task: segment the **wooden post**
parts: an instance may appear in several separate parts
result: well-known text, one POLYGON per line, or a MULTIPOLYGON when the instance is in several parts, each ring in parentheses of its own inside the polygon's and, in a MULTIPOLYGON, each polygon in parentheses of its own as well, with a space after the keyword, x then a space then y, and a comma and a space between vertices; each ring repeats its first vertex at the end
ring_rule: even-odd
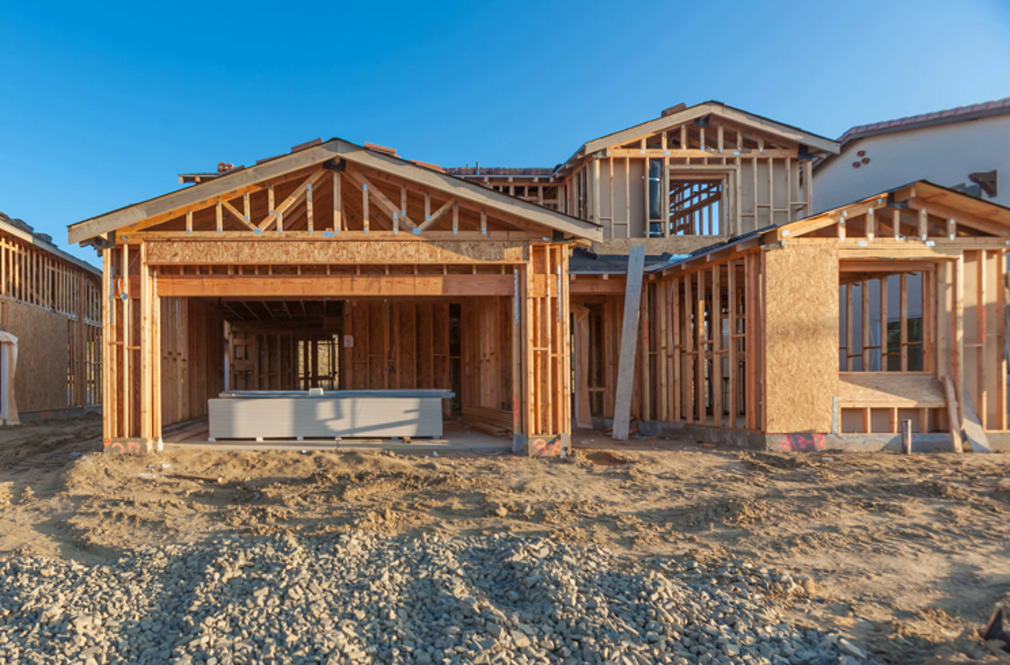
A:
POLYGON ((525 398, 529 393, 529 388, 523 373, 523 334, 525 309, 524 305, 525 299, 524 295, 525 280, 523 272, 526 268, 517 267, 513 268, 514 287, 512 302, 512 360, 511 369, 513 425, 513 453, 522 453, 523 434, 527 433, 524 426, 525 398))
POLYGON ((694 422, 695 368, 695 362, 693 356, 697 351, 695 344, 694 326, 698 323, 693 319, 694 305, 692 282, 693 284, 693 275, 689 274, 683 277, 685 288, 685 293, 683 310, 684 328, 684 337, 682 343, 684 350, 682 354, 683 362, 683 375, 684 415, 688 423, 694 422))
POLYGON ((122 354, 121 399, 123 404, 122 415, 122 425, 121 429, 123 438, 130 438, 132 429, 130 370, 130 353, 132 321, 130 314, 129 277, 129 245, 123 244, 121 249, 122 257, 122 292, 121 296, 122 308, 122 354))
MULTIPOLYGON (((339 172, 334 171, 332 174, 333 196, 333 229, 335 234, 341 232, 343 223, 342 216, 341 176, 339 172)), ((271 213, 273 207, 271 198, 271 213)), ((273 190, 271 185, 271 195, 273 190)))
POLYGON ((738 402, 738 370, 737 307, 738 302, 736 277, 737 261, 733 260, 728 265, 728 377, 729 388, 728 393, 728 427, 735 429, 738 424, 737 418, 739 409, 738 402))
POLYGON ((111 345, 113 336, 111 330, 113 303, 111 296, 112 290, 112 249, 106 248, 101 250, 102 256, 102 301, 100 311, 102 330, 103 363, 102 370, 103 444, 113 437, 112 425, 114 421, 115 404, 114 399, 114 388, 110 385, 111 377, 111 366, 115 363, 111 345))
POLYGON ((87 331, 86 322, 85 279, 77 279, 77 296, 74 310, 77 316, 74 339, 74 395, 73 406, 82 407, 87 404, 86 393, 86 371, 87 367, 85 357, 86 343, 85 336, 87 331))
POLYGON ((695 363, 696 367, 695 390, 695 416, 699 425, 705 425, 707 421, 706 412, 706 349, 707 345, 705 321, 706 317, 705 312, 707 289, 704 270, 700 270, 695 273, 697 278, 694 308, 695 306, 695 363))
POLYGON ((629 254, 623 321, 614 413, 613 430, 612 434, 615 439, 627 440, 630 433, 630 414, 635 364, 635 348, 637 340, 645 253, 645 247, 640 245, 631 247, 629 254))
MULTIPOLYGON (((879 278, 880 288, 880 296, 879 300, 880 310, 880 339, 879 344, 880 348, 879 353, 880 360, 878 369, 882 372, 887 371, 888 336, 888 278, 886 275, 879 278)), ((925 322, 929 320, 924 317, 925 322)), ((923 327, 928 329, 928 325, 923 327)))
MULTIPOLYGON (((964 257, 963 252, 957 257, 954 267, 953 302, 951 321, 952 327, 952 338, 951 359, 952 371, 955 389, 963 395, 965 391, 964 381, 963 350, 963 319, 964 305, 963 301, 964 289, 964 257)), ((963 423, 965 418, 963 400, 959 400, 959 421, 963 423)))
MULTIPOLYGON (((151 341, 150 328, 151 306, 150 270, 147 264, 146 253, 147 243, 141 243, 139 250, 140 324, 140 371, 141 375, 140 390, 140 436, 143 440, 145 447, 149 446, 152 440, 151 419, 150 411, 152 382, 151 369, 151 341)), ((145 452, 151 452, 149 447, 145 452)))
MULTIPOLYGON (((151 406, 151 433, 154 444, 155 450, 160 452, 163 448, 162 435, 162 379, 161 366, 162 362, 161 341, 161 313, 160 298, 157 292, 157 271, 155 267, 151 280, 150 290, 152 305, 152 314, 150 324, 151 353, 153 360, 153 366, 151 372, 152 385, 151 406)), ((176 379, 181 389, 182 380, 176 379)), ((183 406, 180 398, 178 407, 183 406)))
POLYGON ((713 282, 711 308, 712 355, 712 365, 711 376, 712 392, 713 426, 722 427, 723 402, 722 397, 722 384, 723 374, 722 369, 723 355, 722 341, 721 280, 721 265, 715 265, 712 269, 712 276, 713 282))
POLYGON ((669 321, 667 305, 668 300, 667 293, 669 286, 669 281, 662 281, 657 283, 655 300, 657 312, 656 316, 658 331, 657 344, 657 380, 656 384, 657 390, 657 407, 655 419, 669 422, 670 418, 668 405, 670 384, 668 367, 669 337, 668 327, 669 321))
POLYGON ((673 279, 670 286, 671 296, 670 318, 672 325, 672 357, 671 361, 673 373, 671 387, 672 398, 673 402, 672 417, 673 421, 680 421, 682 416, 682 399, 683 389, 681 375, 683 353, 681 347, 681 331, 683 326, 680 305, 680 286, 682 282, 682 277, 678 276, 673 279))
POLYGON ((651 387, 650 383, 652 379, 651 356, 651 310, 650 285, 647 281, 643 286, 643 297, 640 308, 640 319, 639 332, 641 345, 639 375, 641 382, 639 411, 638 416, 639 420, 648 421, 653 419, 651 387))

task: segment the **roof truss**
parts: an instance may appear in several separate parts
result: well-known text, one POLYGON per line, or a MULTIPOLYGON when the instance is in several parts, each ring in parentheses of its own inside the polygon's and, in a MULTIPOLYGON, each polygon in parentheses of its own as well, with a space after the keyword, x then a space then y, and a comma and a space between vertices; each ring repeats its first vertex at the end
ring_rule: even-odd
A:
POLYGON ((780 142, 787 145, 803 145, 828 153, 837 153, 839 149, 837 143, 828 139, 720 104, 710 102, 697 105, 669 115, 587 142, 575 156, 583 156, 602 150, 627 144, 674 129, 691 126, 698 121, 710 116, 720 124, 736 130, 745 131, 769 141, 780 142))
POLYGON ((72 225, 69 231, 69 242, 83 242, 113 231, 120 235, 157 231, 206 232, 210 215, 215 233, 242 231, 257 236, 299 228, 310 232, 323 228, 317 223, 321 219, 333 220, 332 232, 340 233, 350 221, 360 220, 366 233, 375 218, 382 230, 407 231, 416 234, 453 223, 452 231, 463 230, 464 219, 475 219, 476 229, 484 233, 498 229, 528 229, 542 234, 558 231, 571 236, 593 240, 602 240, 602 230, 597 224, 565 215, 487 188, 372 150, 335 139, 207 181, 201 184, 72 225), (423 197, 423 210, 410 211, 407 198, 417 199, 423 197), (433 215, 431 209, 433 201, 438 206, 433 215), (361 203, 352 202, 357 194, 361 203))

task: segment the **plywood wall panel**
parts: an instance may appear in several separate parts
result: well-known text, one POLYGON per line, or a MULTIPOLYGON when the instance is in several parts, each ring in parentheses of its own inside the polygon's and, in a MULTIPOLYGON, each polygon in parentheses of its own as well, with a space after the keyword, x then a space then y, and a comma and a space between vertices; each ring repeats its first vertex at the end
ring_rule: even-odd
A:
POLYGON ((70 321, 67 316, 37 307, 9 301, 5 304, 7 308, 7 325, 3 328, 18 338, 18 359, 15 382, 15 396, 18 412, 25 413, 68 408, 68 328, 70 321))
POLYGON ((838 255, 836 247, 831 243, 794 245, 764 253, 764 387, 765 431, 770 433, 813 432, 830 433, 832 422, 832 399, 838 393, 838 255))

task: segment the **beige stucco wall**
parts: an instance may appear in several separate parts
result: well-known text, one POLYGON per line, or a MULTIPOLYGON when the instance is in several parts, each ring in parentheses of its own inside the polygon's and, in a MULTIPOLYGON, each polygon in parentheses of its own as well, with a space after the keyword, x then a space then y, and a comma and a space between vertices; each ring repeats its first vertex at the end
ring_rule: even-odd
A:
POLYGON ((998 196, 993 200, 983 195, 983 199, 1010 206, 1010 114, 863 138, 847 145, 842 153, 815 171, 813 203, 816 212, 832 209, 917 180, 925 179, 943 186, 953 186, 963 183, 970 184, 968 173, 998 169, 998 196), (853 168, 859 150, 865 150, 870 163, 853 168))

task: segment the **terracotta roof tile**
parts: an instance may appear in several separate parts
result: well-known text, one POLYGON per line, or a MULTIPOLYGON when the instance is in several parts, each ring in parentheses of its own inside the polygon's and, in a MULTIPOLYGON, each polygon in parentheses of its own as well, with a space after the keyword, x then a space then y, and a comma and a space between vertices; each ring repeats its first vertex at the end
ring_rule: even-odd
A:
POLYGON ((849 141, 864 137, 886 133, 957 120, 967 120, 1002 113, 1010 113, 1010 97, 982 103, 964 106, 858 126, 850 128, 837 141, 843 144, 849 141))
POLYGON ((527 167, 455 167, 451 168, 446 168, 445 172, 452 175, 464 177, 485 176, 551 176, 556 170, 556 168, 527 167))

